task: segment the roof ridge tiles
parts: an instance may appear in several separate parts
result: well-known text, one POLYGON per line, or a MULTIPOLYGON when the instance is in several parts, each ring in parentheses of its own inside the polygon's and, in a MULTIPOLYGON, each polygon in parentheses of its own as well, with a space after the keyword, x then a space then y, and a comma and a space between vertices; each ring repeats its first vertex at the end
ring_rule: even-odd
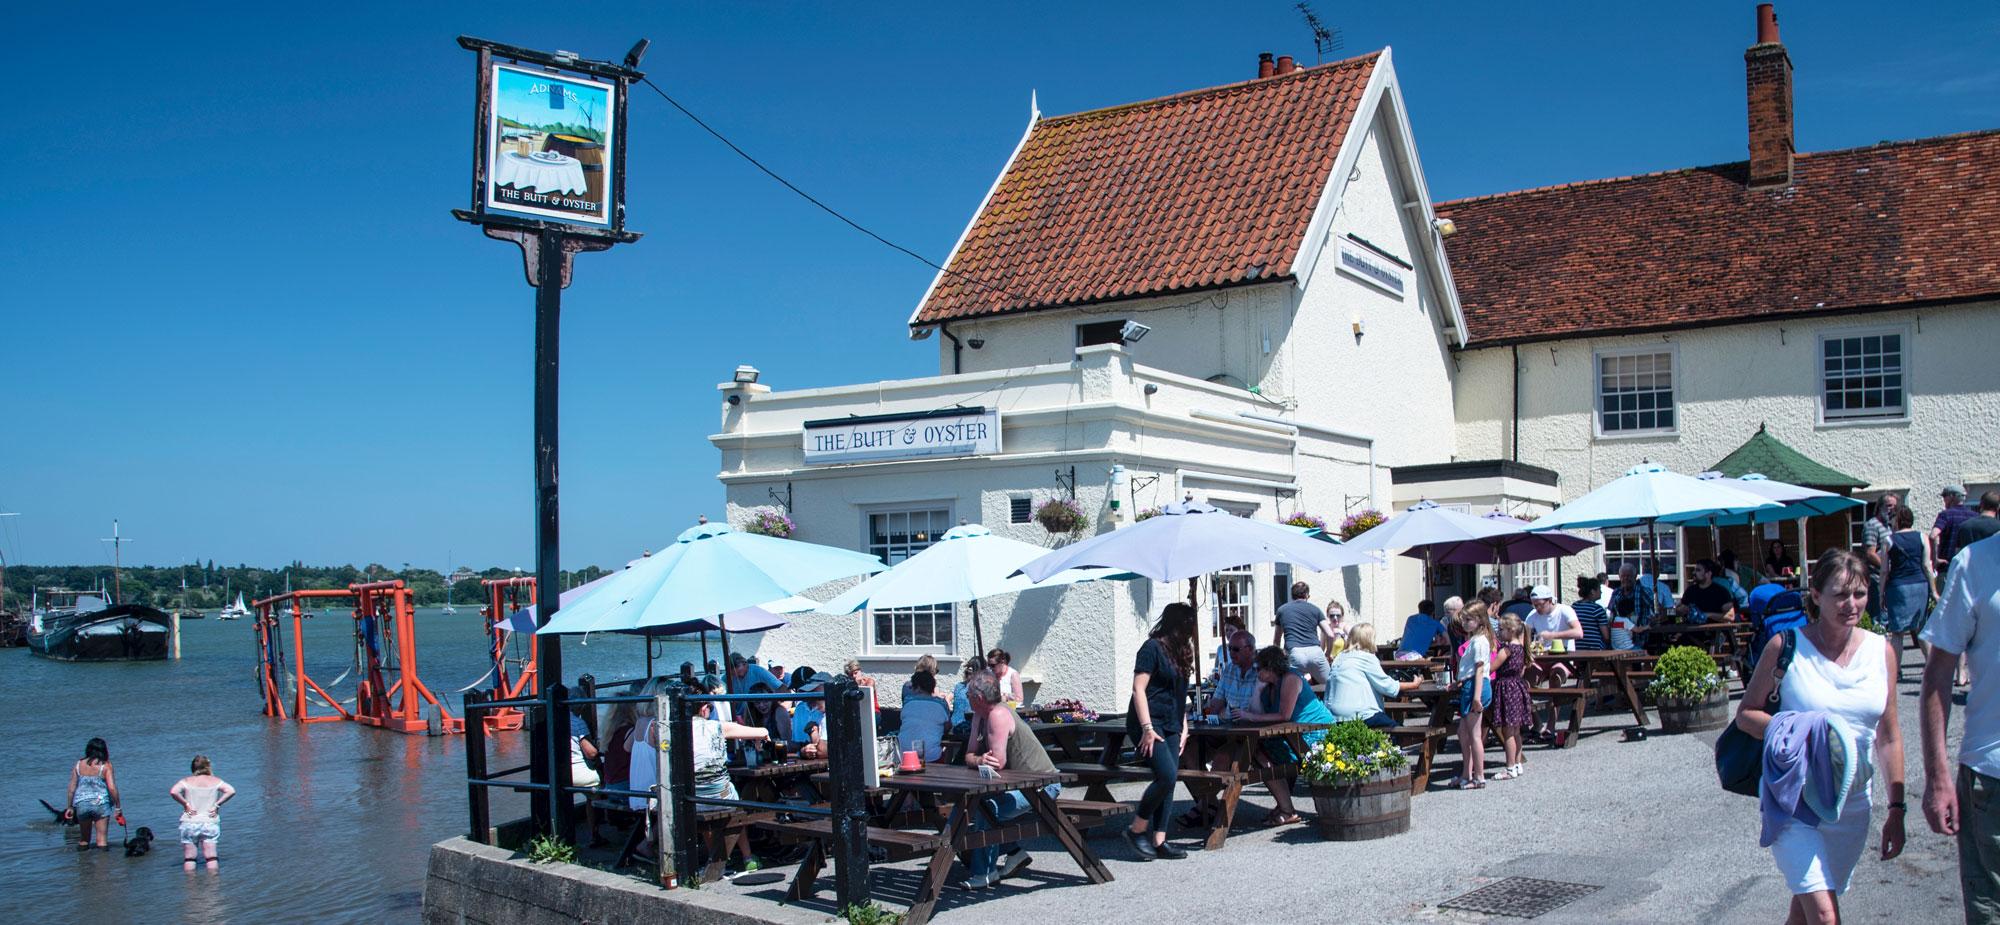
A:
MULTIPOLYGON (((1747 159, 1706 165, 1690 166, 1608 177, 1565 182, 1496 193, 1483 194, 1436 202, 1433 207, 1440 209, 1515 196, 1606 185, 1694 173, 1742 172, 1747 169, 1747 159)), ((2000 127, 1912 139, 1887 140, 1867 145, 1796 153, 1795 160, 1811 160, 1895 148, 1925 146, 2000 135, 2000 127)))
POLYGON ((1379 49, 1362 55, 1307 67, 1301 67, 1289 74, 1259 77, 1233 83, 1189 90, 1154 98, 1045 117, 1038 121, 1038 126, 1056 123, 1078 122, 1122 113, 1133 110, 1193 100, 1201 97, 1269 86, 1281 81, 1293 81, 1309 75, 1320 75, 1344 68, 1371 64, 1381 56, 1383 50, 1379 49))

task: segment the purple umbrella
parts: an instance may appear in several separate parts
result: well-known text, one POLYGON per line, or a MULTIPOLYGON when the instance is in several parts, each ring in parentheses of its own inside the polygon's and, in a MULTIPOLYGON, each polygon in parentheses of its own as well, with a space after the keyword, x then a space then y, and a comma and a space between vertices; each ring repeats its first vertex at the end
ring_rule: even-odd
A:
POLYGON ((1529 532, 1532 523, 1495 511, 1484 515, 1484 519, 1517 528, 1518 531, 1480 538, 1431 544, 1409 548, 1403 555, 1421 559, 1429 558, 1432 563, 1460 565, 1507 564, 1571 555, 1599 544, 1596 540, 1558 531, 1529 532))

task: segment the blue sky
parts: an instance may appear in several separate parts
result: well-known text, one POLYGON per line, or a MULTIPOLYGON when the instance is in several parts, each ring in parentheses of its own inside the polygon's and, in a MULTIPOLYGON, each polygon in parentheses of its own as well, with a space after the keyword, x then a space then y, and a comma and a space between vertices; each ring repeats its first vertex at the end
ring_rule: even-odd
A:
MULTIPOLYGON (((453 43, 459 33, 616 59, 641 35, 654 41, 644 68, 681 101, 798 184, 894 240, 941 260, 1023 129, 1031 89, 1053 115, 1248 78, 1260 50, 1313 58, 1309 37, 1289 2, 1232 3, 842 4, 578 3, 94 6, 86 19, 57 4, 16 4, 0 17, 14 42, 10 162, 0 193, 0 372, 8 435, 0 441, 0 512, 0 549, 16 562, 106 562, 111 518, 122 518, 131 561, 316 562, 532 565, 528 442, 532 304, 515 251, 448 217, 468 200, 473 57, 453 43)), ((935 373, 935 342, 908 342, 903 324, 933 271, 851 231, 768 181, 643 89, 632 100, 628 204, 639 244, 583 257, 565 298, 563 428, 565 565, 619 562, 719 509, 716 384, 745 361, 782 389, 935 373)), ((1346 55, 1393 45, 1431 190, 1444 198, 1744 158, 1743 50, 1753 38, 1753 4, 1321 4, 1320 16, 1343 30, 1346 55)), ((1899 8, 1795 0, 1778 8, 1795 67, 1798 147, 1812 151, 2000 126, 2000 11, 1982 2, 1899 8)))

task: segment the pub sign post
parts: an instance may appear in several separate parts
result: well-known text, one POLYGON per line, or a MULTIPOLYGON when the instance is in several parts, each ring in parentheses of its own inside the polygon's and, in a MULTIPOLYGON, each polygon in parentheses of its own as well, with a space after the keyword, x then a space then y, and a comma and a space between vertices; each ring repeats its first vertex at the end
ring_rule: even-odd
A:
MULTIPOLYGON (((637 68, 648 43, 641 39, 621 64, 583 59, 570 52, 543 52, 460 35, 458 45, 477 54, 471 208, 452 210, 456 219, 480 226, 487 236, 520 245, 528 284, 536 289, 535 314, 533 461, 535 504, 538 625, 546 625, 559 608, 561 597, 558 480, 558 390, 561 290, 570 284, 573 255, 635 241, 641 236, 624 228, 626 109, 629 85, 645 77, 637 68)), ((549 785, 531 811, 536 829, 566 838, 571 832, 566 718, 548 710, 531 743, 530 780, 549 785)), ((560 639, 552 637, 539 643, 538 671, 545 696, 555 703, 553 692, 562 679, 560 639)))

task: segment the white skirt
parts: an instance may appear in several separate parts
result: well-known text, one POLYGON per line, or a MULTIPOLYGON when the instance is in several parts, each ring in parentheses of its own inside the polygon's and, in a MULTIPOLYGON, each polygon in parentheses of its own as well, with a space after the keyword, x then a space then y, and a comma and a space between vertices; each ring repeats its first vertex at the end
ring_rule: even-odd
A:
POLYGON ((1815 828, 1795 819, 1788 821, 1770 848, 1777 866, 1794 895, 1825 891, 1844 896, 1869 836, 1872 808, 1867 786, 1859 783, 1851 792, 1838 821, 1822 823, 1815 828))

